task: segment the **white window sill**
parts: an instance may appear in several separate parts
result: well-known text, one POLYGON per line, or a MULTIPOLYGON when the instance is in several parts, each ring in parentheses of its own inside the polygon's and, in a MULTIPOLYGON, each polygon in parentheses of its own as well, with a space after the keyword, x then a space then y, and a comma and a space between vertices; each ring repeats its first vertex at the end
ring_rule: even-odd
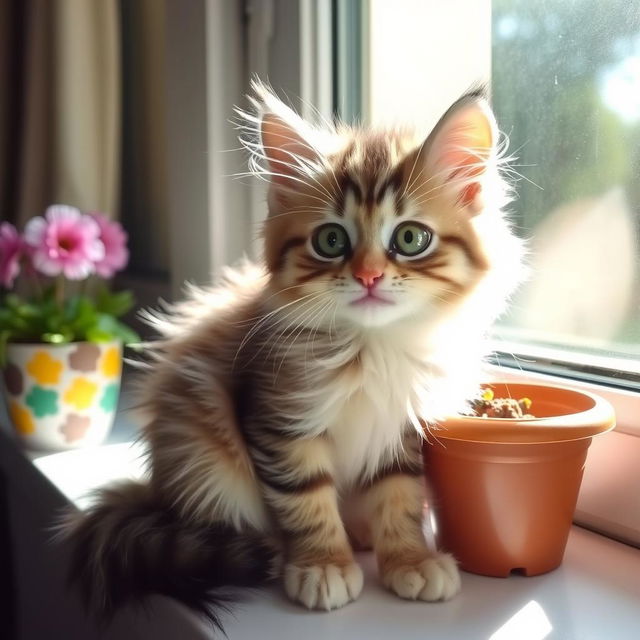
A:
MULTIPOLYGON (((635 639, 640 625, 640 550, 573 526, 562 567, 548 574, 529 578, 515 575, 507 579, 491 578, 463 573, 461 594, 448 603, 426 604, 401 601, 384 590, 377 580, 372 554, 361 554, 359 558, 365 570, 365 589, 359 600, 341 610, 328 614, 310 613, 288 602, 277 587, 248 594, 234 609, 234 614, 225 617, 225 626, 229 639, 259 637, 290 639, 361 638, 386 640, 397 637, 407 640, 412 638, 505 639, 575 638, 600 640, 604 638, 635 639)), ((86 491, 117 478, 141 476, 141 449, 127 442, 97 448, 44 456, 30 455, 35 467, 73 503, 82 508, 86 491)), ((202 628, 202 638, 210 637, 205 628, 187 614, 178 616, 193 630, 202 628)), ((140 631, 146 622, 137 625, 140 631)))

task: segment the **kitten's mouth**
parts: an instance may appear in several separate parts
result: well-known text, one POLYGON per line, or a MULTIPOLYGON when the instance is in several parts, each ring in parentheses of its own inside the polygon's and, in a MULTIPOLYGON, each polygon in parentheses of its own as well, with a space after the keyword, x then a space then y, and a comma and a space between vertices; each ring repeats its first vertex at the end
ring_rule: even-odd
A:
POLYGON ((364 305, 368 306, 385 305, 391 305, 395 303, 393 301, 380 296, 372 291, 368 291, 364 296, 353 301, 349 304, 359 306, 364 305))

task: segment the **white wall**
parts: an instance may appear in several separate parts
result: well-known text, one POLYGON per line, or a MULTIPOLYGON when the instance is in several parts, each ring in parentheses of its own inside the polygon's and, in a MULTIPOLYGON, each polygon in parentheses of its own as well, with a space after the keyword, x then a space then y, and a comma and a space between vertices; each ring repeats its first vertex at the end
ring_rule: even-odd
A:
POLYGON ((491 0, 369 0, 368 44, 366 48, 370 78, 367 95, 363 103, 369 107, 365 118, 373 123, 412 122, 426 131, 431 129, 448 106, 465 92, 474 82, 489 82, 491 66, 491 0))

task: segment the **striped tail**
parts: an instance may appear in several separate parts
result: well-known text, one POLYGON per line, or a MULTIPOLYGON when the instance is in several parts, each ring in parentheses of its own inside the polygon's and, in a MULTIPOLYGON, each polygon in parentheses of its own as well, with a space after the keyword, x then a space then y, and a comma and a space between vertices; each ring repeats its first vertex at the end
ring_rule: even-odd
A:
POLYGON ((218 612, 228 608, 230 594, 220 592, 220 587, 254 587, 262 585, 275 577, 278 554, 273 544, 256 532, 238 532, 231 527, 222 525, 207 528, 181 520, 157 499, 149 486, 131 481, 126 481, 99 491, 97 500, 87 512, 73 514, 63 526, 62 535, 71 545, 70 581, 80 587, 88 609, 94 611, 102 622, 107 623, 118 608, 127 603, 139 603, 150 593, 159 593, 172 597, 206 618, 215 626, 222 629, 218 612))

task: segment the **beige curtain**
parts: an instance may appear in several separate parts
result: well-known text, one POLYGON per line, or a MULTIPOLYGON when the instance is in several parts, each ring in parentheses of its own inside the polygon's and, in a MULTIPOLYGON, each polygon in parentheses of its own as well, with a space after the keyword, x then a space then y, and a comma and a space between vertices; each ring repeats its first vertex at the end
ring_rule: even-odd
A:
POLYGON ((0 217, 21 225, 32 216, 41 213, 47 205, 56 202, 74 205, 84 210, 99 210, 111 217, 118 217, 121 108, 119 0, 0 0, 0 107, 0 217))

